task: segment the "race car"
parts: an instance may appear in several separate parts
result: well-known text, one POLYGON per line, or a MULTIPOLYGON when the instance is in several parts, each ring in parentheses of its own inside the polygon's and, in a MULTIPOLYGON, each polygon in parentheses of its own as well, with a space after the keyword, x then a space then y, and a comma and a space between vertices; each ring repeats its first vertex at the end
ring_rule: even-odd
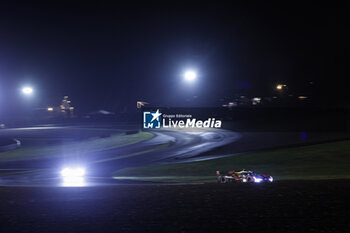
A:
POLYGON ((218 183, 240 182, 247 183, 245 182, 252 183, 271 182, 273 182, 273 177, 268 175, 262 174, 257 174, 253 171, 248 171, 244 170, 238 171, 231 170, 233 171, 224 172, 216 171, 217 179, 218 183))

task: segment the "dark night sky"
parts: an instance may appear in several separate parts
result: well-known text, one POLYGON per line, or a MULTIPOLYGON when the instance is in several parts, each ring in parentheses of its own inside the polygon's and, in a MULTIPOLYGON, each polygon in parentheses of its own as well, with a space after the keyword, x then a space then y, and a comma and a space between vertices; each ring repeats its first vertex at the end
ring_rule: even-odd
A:
POLYGON ((26 4, 0 4, 0 105, 10 110, 18 103, 27 104, 18 93, 21 86, 29 83, 36 88, 35 102, 38 107, 58 104, 63 95, 69 95, 74 104, 83 112, 99 109, 115 110, 122 106, 135 106, 136 100, 144 100, 161 105, 181 105, 185 97, 198 95, 198 104, 209 103, 225 96, 231 96, 236 93, 251 95, 270 95, 276 82, 286 82, 293 90, 302 93, 308 81, 315 81, 315 95, 327 99, 349 97, 347 89, 343 84, 345 77, 345 58, 348 50, 345 24, 346 6, 341 4, 323 5, 253 5, 215 3, 210 4, 181 2, 155 4, 108 5, 97 3, 93 5, 83 4, 46 3, 26 4), (197 85, 185 86, 181 79, 181 75, 185 68, 193 68, 198 70, 200 76, 197 85))

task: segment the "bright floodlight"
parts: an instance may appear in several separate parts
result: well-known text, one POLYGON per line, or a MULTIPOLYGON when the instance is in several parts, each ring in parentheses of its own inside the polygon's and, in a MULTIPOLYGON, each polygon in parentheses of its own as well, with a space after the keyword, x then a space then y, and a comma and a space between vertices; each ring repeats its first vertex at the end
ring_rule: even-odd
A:
POLYGON ((190 82, 195 80, 197 76, 195 72, 193 71, 189 71, 185 72, 184 76, 186 81, 190 81, 190 82))
POLYGON ((26 95, 31 95, 33 93, 33 89, 30 87, 26 87, 22 88, 22 93, 26 95))

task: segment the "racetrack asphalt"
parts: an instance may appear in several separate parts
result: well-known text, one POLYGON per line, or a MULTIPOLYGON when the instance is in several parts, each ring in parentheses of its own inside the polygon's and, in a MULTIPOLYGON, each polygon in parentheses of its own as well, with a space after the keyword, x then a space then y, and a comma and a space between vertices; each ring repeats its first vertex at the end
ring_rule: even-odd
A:
POLYGON ((348 219, 349 213, 349 198, 350 182, 346 180, 320 180, 316 181, 280 181, 273 183, 250 184, 244 183, 189 185, 130 185, 72 188, 48 187, 44 188, 30 187, 0 187, 0 232, 85 232, 232 232, 287 233, 314 232, 341 233, 349 232, 350 226, 348 219))
MULTIPOLYGON (((296 145, 303 143, 312 143, 330 140, 335 140, 349 137, 349 135, 344 133, 322 134, 310 134, 307 139, 301 137, 301 133, 297 132, 283 133, 239 133, 226 130, 211 129, 209 130, 191 130, 175 129, 173 130, 156 130, 150 131, 156 135, 151 139, 139 143, 108 150, 75 155, 70 156, 66 154, 62 157, 45 159, 35 159, 15 161, 4 161, 0 162, 0 171, 6 171, 9 169, 13 169, 17 171, 12 175, 2 176, 0 179, 0 185, 46 185, 59 176, 59 170, 68 164, 75 163, 79 163, 87 167, 89 183, 95 184, 102 180, 108 183, 115 183, 116 181, 109 182, 112 172, 122 168, 160 164, 197 161, 216 158, 249 151, 259 150, 281 146, 296 145), (35 172, 24 172, 28 170, 35 170, 35 172)), ((138 127, 125 127, 121 130, 116 128, 96 130, 92 128, 58 127, 38 127, 14 129, 1 129, 1 136, 14 137, 24 140, 35 137, 40 140, 41 137, 55 136, 63 138, 67 136, 74 137, 104 136, 138 127)))
MULTIPOLYGON (((80 163, 87 167, 90 179, 101 178, 110 178, 113 171, 126 167, 159 164, 165 162, 170 163, 166 160, 172 159, 177 162, 200 154, 211 149, 231 143, 239 138, 239 134, 225 130, 205 130, 186 132, 178 130, 161 130, 152 132, 155 136, 151 139, 139 143, 108 150, 75 155, 70 155, 66 153, 62 158, 35 159, 14 161, 4 161, 0 162, 0 169, 13 169, 18 171, 18 174, 2 176, 0 180, 0 185, 13 184, 23 185, 26 180, 33 185, 43 184, 54 177, 58 175, 57 171, 68 164, 75 163, 80 163), (28 170, 36 170, 36 172, 22 172, 28 170)), ((25 128, 21 129, 17 129, 1 130, 2 135, 15 137, 21 140, 21 137, 26 138, 36 137, 37 138, 53 135, 64 137, 64 135, 69 135, 73 132, 80 137, 80 133, 81 129, 55 127, 51 128, 46 127, 41 130, 41 127, 29 129, 25 128)), ((99 134, 103 135, 115 133, 117 129, 107 129, 96 131, 95 129, 91 135, 95 136, 99 134)), ((91 133, 85 129, 84 135, 91 133)))
MULTIPOLYGON (((170 163, 182 161, 189 161, 226 156, 220 153, 230 148, 227 152, 240 152, 240 150, 288 145, 304 141, 299 139, 299 133, 291 133, 285 136, 264 133, 258 134, 230 133, 226 135, 227 131, 207 132, 155 131, 156 136, 148 141, 111 150, 85 155, 88 174, 86 178, 86 187, 59 187, 63 183, 59 176, 59 169, 66 160, 54 159, 46 159, 9 162, 0 162, 0 232, 119 232, 270 232, 324 232, 337 233, 350 231, 348 217, 350 213, 348 209, 350 184, 348 180, 298 180, 256 184, 237 183, 227 184, 203 183, 199 184, 183 183, 157 183, 134 181, 113 180, 108 176, 109 172, 125 167, 138 165, 170 163), (1 176, 1 172, 8 173, 14 172, 18 174, 1 176), (153 149, 165 143, 171 143, 157 150, 153 149), (138 155, 138 151, 145 152, 138 155), (276 137, 282 138, 276 141, 276 137)), ((319 136, 309 143, 332 138, 331 137, 319 136)), ((36 129, 35 133, 39 138, 46 135, 48 131, 42 134, 36 129)), ((342 134, 332 139, 342 139, 342 134)), ((30 130, 24 133, 30 137, 30 130)))

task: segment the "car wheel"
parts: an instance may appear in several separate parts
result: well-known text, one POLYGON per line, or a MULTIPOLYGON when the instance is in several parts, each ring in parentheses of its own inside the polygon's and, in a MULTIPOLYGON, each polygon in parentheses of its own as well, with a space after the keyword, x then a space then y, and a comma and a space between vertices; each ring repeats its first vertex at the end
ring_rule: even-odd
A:
POLYGON ((220 175, 217 179, 218 184, 219 183, 223 183, 220 181, 222 181, 222 177, 220 175))
POLYGON ((221 178, 221 183, 227 183, 227 179, 224 177, 221 178))

